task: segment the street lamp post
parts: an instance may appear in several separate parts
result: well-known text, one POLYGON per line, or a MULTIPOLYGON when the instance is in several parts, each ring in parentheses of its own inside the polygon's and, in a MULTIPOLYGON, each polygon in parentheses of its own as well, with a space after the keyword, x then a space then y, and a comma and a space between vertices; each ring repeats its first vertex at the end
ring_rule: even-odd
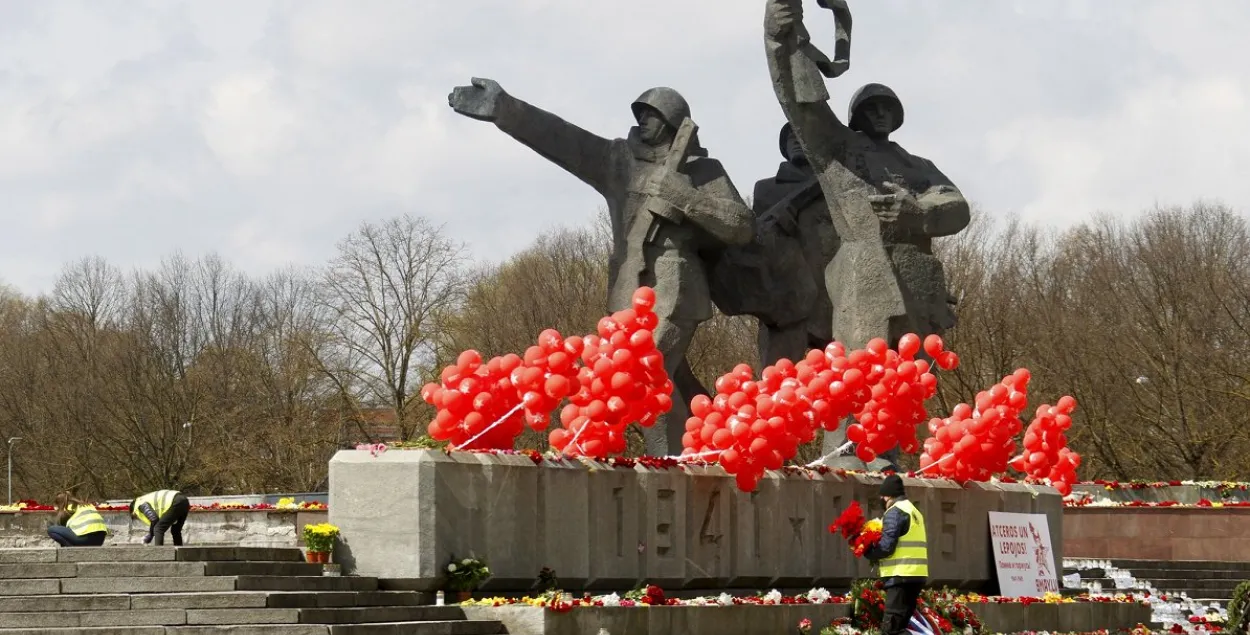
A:
POLYGON ((7 452, 8 466, 7 483, 8 493, 8 505, 12 506, 12 449, 14 442, 23 439, 20 437, 10 437, 7 442, 8 448, 7 452))

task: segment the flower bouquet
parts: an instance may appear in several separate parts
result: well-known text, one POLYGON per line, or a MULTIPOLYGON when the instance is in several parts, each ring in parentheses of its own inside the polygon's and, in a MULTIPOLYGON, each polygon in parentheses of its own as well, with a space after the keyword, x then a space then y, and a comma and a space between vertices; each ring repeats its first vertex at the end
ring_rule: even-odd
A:
POLYGON ((491 576, 491 571, 482 560, 475 558, 469 558, 457 559, 453 557, 446 568, 447 574, 447 582, 449 589, 456 592, 462 601, 468 599, 470 593, 478 587, 491 576))
POLYGON ((849 507, 829 526, 829 532, 833 534, 841 534, 847 541, 855 557, 862 558, 868 549, 881 541, 883 525, 880 519, 866 520, 861 507, 857 501, 853 501, 849 507))

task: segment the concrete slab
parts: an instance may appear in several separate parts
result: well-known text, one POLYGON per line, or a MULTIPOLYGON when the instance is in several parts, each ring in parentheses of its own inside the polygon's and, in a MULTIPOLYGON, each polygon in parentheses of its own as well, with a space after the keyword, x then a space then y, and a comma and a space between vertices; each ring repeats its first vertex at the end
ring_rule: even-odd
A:
POLYGON ((59 562, 171 562, 175 559, 176 547, 128 546, 105 546, 103 547, 89 547, 63 548, 55 551, 59 562))
POLYGON ((264 608, 268 606, 268 594, 263 592, 204 592, 200 593, 171 593, 136 595, 129 601, 133 609, 206 609, 229 608, 264 608))
POLYGON ((0 580, 0 596, 34 596, 53 595, 61 593, 61 581, 57 579, 17 579, 13 580, 0 580))
POLYGON ((128 578, 147 577, 189 577, 205 575, 205 563, 197 562, 86 562, 70 566, 77 566, 77 578, 107 578, 124 577, 128 578))
POLYGON ((18 548, 8 548, 6 549, 0 549, 0 564, 46 563, 52 563, 57 561, 57 549, 41 548, 32 548, 28 549, 18 548))
POLYGON ((189 592, 219 592, 235 590, 236 578, 224 577, 142 577, 122 578, 97 577, 93 578, 75 578, 62 580, 60 592, 67 594, 113 593, 166 593, 189 592))
POLYGON ((131 600, 129 595, 114 594, 116 595, 53 595, 0 597, 0 612, 80 611, 93 610, 127 610, 131 608, 131 600))
POLYGON ((73 577, 77 575, 76 565, 72 564, 48 563, 31 563, 29 564, 0 564, 0 579, 40 579, 73 577))

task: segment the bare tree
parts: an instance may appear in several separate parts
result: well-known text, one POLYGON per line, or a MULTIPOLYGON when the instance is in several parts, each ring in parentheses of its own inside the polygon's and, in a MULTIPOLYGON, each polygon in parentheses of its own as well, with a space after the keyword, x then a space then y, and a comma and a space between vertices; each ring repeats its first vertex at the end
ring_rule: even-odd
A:
POLYGON ((443 230, 423 218, 406 215, 377 224, 366 222, 339 244, 337 254, 327 268, 323 280, 323 300, 334 313, 334 330, 339 345, 362 360, 360 365, 339 368, 338 382, 346 395, 350 386, 359 386, 362 398, 394 409, 402 439, 410 438, 420 423, 409 416, 410 402, 423 376, 422 370, 434 364, 440 317, 453 311, 463 295, 464 281, 462 267, 465 262, 464 247, 445 236, 443 230))

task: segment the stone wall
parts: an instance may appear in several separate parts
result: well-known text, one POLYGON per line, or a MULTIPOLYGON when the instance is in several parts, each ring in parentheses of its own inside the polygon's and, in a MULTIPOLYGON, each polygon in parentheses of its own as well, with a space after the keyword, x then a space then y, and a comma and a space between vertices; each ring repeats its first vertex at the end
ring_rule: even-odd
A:
POLYGON ((1088 507, 1065 509, 1064 555, 1068 557, 1100 559, 1201 560, 1235 562, 1250 562, 1250 543, 1239 538, 1250 534, 1250 508, 1177 508, 1088 507))
MULTIPOLYGON (((183 530, 183 536, 187 544, 276 547, 294 547, 302 545, 302 529, 305 524, 325 522, 327 515, 326 511, 192 511, 183 530)), ((0 548, 44 547, 55 546, 45 531, 55 518, 54 512, 19 512, 15 513, 0 513, 0 548)), ((147 527, 124 512, 107 512, 101 512, 111 533, 105 544, 141 544, 148 531, 147 527)))
POLYGON ((1150 502, 1158 502, 1173 501, 1184 504, 1195 504, 1204 499, 1214 502, 1227 501, 1250 501, 1250 489, 1241 489, 1237 487, 1225 488, 1215 484, 1206 485, 1192 484, 1142 488, 1120 487, 1109 489, 1101 485, 1087 483, 1073 486, 1074 493, 1091 495, 1097 500, 1108 500, 1120 503, 1126 503, 1135 501, 1150 502))
MULTIPOLYGON (((880 477, 769 473, 755 493, 738 492, 733 479, 716 466, 677 469, 615 468, 598 462, 546 461, 538 466, 526 456, 393 450, 374 457, 367 451, 344 450, 330 462, 330 521, 340 527, 342 541, 334 555, 349 573, 407 580, 414 589, 431 590, 442 586, 444 569, 451 558, 472 555, 485 559, 494 573, 485 590, 528 591, 542 567, 554 568, 564 589, 626 590, 644 581, 675 589, 847 587, 853 579, 872 575, 868 563, 854 558, 841 537, 828 534, 827 525, 855 499, 873 516, 883 513, 876 493, 880 477)), ((930 548, 930 577, 934 583, 979 589, 995 578, 988 534, 989 510, 1047 514, 1058 568, 1063 554, 1062 500, 1054 489, 1012 484, 971 484, 966 488, 945 480, 908 480, 909 495, 926 516, 930 548)))

